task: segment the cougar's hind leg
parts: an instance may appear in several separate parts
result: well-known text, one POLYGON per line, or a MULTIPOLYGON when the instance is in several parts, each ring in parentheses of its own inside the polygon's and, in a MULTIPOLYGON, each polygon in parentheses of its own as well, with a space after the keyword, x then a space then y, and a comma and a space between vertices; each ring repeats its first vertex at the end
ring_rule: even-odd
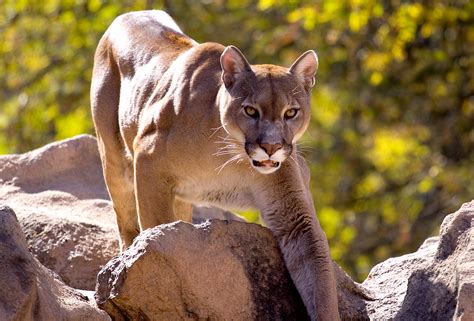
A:
POLYGON ((133 170, 132 163, 127 160, 124 156, 123 149, 118 141, 105 140, 101 138, 100 134, 97 134, 102 162, 102 166, 104 173, 104 177, 114 209, 120 238, 120 249, 123 251, 132 244, 133 240, 140 232, 137 215, 135 196, 133 185, 133 170))
POLYGON ((104 177, 115 210, 120 238, 121 251, 131 244, 134 238, 139 232, 133 186, 133 178, 131 168, 131 161, 126 159, 124 145, 120 134, 118 116, 120 89, 120 75, 117 67, 108 49, 107 33, 100 41, 95 58, 91 89, 91 109, 97 136, 104 177))
POLYGON ((114 150, 110 143, 105 145, 103 142, 98 145, 102 145, 101 151, 104 176, 113 205, 116 217, 120 239, 120 247, 122 251, 132 244, 134 238, 138 235, 140 231, 138 223, 136 205, 133 182, 133 169, 132 164, 127 161, 123 155, 123 150, 114 150))

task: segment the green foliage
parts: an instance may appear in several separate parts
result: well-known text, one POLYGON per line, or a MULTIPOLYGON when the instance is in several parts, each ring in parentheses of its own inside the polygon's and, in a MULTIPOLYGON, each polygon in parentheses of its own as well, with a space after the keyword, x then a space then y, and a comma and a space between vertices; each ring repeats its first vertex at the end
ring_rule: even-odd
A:
MULTIPOLYGON (((0 4, 0 103, 0 153, 24 152, 54 140, 93 130, 89 110, 89 89, 94 49, 101 35, 116 16, 127 11, 155 8, 168 10, 187 34, 199 41, 212 41, 236 45, 244 51, 251 62, 289 65, 303 51, 313 48, 318 52, 320 64, 313 100, 313 119, 302 147, 312 170, 312 190, 319 218, 328 236, 334 258, 355 276, 362 278, 374 264, 388 257, 416 249, 424 238, 433 233, 445 214, 474 196, 474 3, 468 0, 411 2, 367 0, 315 1, 282 0, 174 1, 127 0, 119 4, 109 0, 47 0, 43 1, 7 0, 0 4)), ((245 216, 256 222, 255 212, 243 212, 245 216)))

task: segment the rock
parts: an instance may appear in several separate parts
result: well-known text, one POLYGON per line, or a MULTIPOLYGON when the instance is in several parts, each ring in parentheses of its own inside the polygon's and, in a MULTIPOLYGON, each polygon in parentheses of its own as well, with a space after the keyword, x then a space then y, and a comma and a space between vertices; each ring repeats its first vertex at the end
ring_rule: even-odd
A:
MULTIPOLYGON (((307 318, 298 295, 283 264, 278 247, 269 230, 260 226, 238 222, 213 221, 198 225, 193 225, 181 222, 161 226, 145 231, 128 250, 108 263, 99 274, 96 295, 98 306, 104 309, 115 319, 139 318, 160 320, 195 319, 225 320, 230 319, 261 320, 299 320, 307 318)), ((473 235, 474 201, 464 205, 459 211, 446 217, 441 227, 439 236, 427 239, 417 252, 389 259, 376 266, 362 285, 354 282, 335 264, 339 296, 340 313, 343 320, 474 320, 474 240, 473 235)))
POLYGON ((99 274, 96 298, 99 307, 107 311, 114 320, 140 319, 167 320, 206 320, 291 320, 307 320, 304 306, 291 282, 274 238, 268 230, 255 224, 216 220, 198 225, 180 222, 159 226, 142 232, 131 247, 108 263, 99 274))
POLYGON ((351 277, 338 265, 334 262, 334 271, 335 269, 338 297, 339 312, 342 320, 369 320, 367 309, 367 301, 373 300, 374 294, 359 284, 353 281, 351 277))
POLYGON ((89 135, 81 135, 74 138, 50 144, 25 154, 0 156, 0 204, 5 204, 14 209, 25 232, 29 249, 42 264, 59 274, 66 283, 75 288, 94 290, 97 273, 103 265, 119 252, 115 220, 112 208, 104 182, 95 138, 89 135))
MULTIPOLYGON (((99 307, 107 311, 114 320, 141 319, 166 320, 206 320, 308 320, 306 310, 288 274, 276 241, 268 229, 258 225, 239 222, 213 220, 200 225, 194 225, 182 222, 163 225, 144 231, 135 241, 131 247, 108 263, 99 274, 96 298, 99 307)), ((347 302, 343 307, 344 313, 354 317, 365 318, 364 303, 362 299, 363 290, 357 287, 345 273, 340 270, 341 298, 347 302), (351 303, 349 296, 353 296, 351 303)))
POLYGON ((0 207, 0 266, 1 270, 0 277, 0 320, 20 320, 24 321, 33 320, 110 320, 109 316, 94 305, 94 301, 90 300, 79 292, 67 286, 53 273, 40 264, 27 249, 26 240, 13 210, 7 207, 0 207))
POLYGON ((102 171, 98 152, 96 139, 89 135, 80 135, 73 138, 53 143, 24 154, 1 156, 0 161, 2 170, 0 180, 5 184, 13 185, 30 194, 40 193, 47 190, 64 192, 80 200, 100 199, 105 200, 109 199, 102 176, 102 171))
POLYGON ((474 320, 474 231, 473 227, 474 215, 474 201, 463 205, 457 212, 446 217, 441 227, 439 236, 427 239, 417 252, 395 258, 388 259, 373 268, 363 285, 376 294, 375 300, 367 302, 367 307, 370 318, 376 320, 474 320))
POLYGON ((40 262, 60 275, 65 283, 75 288, 91 290, 95 289, 96 277, 102 266, 118 253, 118 241, 113 229, 108 229, 96 223, 82 222, 77 222, 56 217, 34 214, 22 218, 23 229, 27 235, 28 247, 40 262))
MULTIPOLYGON (((89 135, 80 135, 73 138, 53 143, 24 154, 0 156, 0 204, 6 204, 15 210, 27 238, 28 247, 42 264, 59 274, 65 283, 75 288, 90 290, 95 288, 96 276, 102 266, 115 255, 119 253, 115 217, 103 178, 101 164, 96 139, 89 135)), ((231 219, 242 220, 229 212, 211 208, 199 207, 194 210, 194 219, 199 223, 208 218, 231 219)))

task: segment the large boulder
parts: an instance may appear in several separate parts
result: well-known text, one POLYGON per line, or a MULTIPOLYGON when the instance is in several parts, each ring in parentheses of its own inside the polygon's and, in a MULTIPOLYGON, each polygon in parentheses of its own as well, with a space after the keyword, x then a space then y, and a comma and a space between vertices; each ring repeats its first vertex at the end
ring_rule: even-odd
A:
POLYGON ((27 249, 26 240, 13 210, 7 207, 0 207, 0 321, 19 320, 25 321, 34 320, 75 320, 79 321, 86 320, 95 321, 111 319, 104 311, 98 309, 93 302, 76 290, 67 286, 52 272, 40 264, 27 249))
POLYGON ((101 267, 115 255, 119 253, 114 214, 103 179, 96 139, 89 135, 81 135, 74 138, 50 144, 25 154, 0 156, 0 204, 4 204, 14 209, 18 216, 21 225, 26 235, 28 247, 42 264, 59 274, 66 283, 75 288, 93 290, 95 286, 96 276, 101 267))
POLYGON ((143 232, 129 249, 108 263, 98 276, 98 286, 96 296, 99 307, 103 308, 116 320, 152 319, 157 320, 297 320, 307 320, 305 309, 286 270, 274 239, 268 231, 256 225, 216 220, 198 225, 181 222, 164 225, 143 232))

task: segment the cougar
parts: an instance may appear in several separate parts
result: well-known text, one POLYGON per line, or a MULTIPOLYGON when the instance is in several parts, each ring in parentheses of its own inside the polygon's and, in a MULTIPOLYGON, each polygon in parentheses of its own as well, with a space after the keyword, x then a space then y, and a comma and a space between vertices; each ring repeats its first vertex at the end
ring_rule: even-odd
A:
POLYGON ((238 48, 214 43, 198 43, 184 34, 169 15, 161 11, 144 11, 125 14, 116 18, 100 40, 95 55, 91 91, 91 106, 105 179, 116 215, 122 250, 129 246, 141 230, 178 220, 191 221, 192 204, 208 204, 225 209, 256 208, 278 241, 287 268, 312 320, 339 320, 335 278, 327 240, 317 218, 309 188, 309 170, 304 160, 297 152, 296 143, 310 123, 310 97, 318 65, 317 54, 311 50, 304 53, 288 68, 268 64, 251 66, 238 48))

